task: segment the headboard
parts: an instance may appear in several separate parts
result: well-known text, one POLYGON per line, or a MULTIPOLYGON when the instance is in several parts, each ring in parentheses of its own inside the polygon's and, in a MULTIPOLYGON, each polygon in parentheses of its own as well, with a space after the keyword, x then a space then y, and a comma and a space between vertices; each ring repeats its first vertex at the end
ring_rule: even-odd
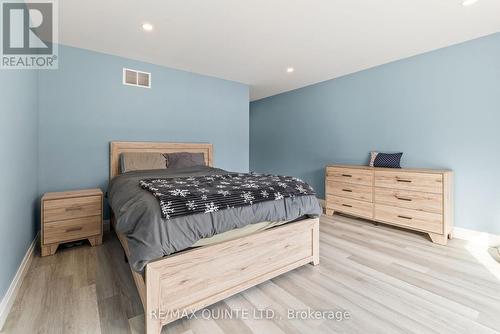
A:
POLYGON ((114 141, 110 143, 110 167, 109 176, 110 180, 114 177, 120 174, 120 154, 126 152, 146 152, 169 153, 182 152, 203 153, 205 158, 205 162, 207 166, 213 166, 213 148, 212 144, 202 143, 177 143, 155 142, 132 142, 114 141))

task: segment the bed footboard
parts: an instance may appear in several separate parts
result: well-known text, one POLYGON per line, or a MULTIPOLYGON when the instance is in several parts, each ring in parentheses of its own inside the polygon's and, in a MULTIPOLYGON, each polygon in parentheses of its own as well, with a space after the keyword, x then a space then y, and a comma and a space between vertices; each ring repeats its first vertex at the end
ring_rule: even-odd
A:
POLYGON ((162 326, 178 319, 185 315, 203 308, 272 278, 308 263, 319 264, 319 218, 303 220, 230 241, 187 251, 149 263, 146 268, 145 290, 146 290, 145 320, 146 334, 159 334, 162 326))

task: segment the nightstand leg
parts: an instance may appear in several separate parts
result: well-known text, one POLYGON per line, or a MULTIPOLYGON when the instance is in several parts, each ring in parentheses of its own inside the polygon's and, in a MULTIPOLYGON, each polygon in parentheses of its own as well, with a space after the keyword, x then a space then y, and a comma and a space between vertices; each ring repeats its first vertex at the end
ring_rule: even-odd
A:
POLYGON ((325 209, 325 214, 328 216, 332 216, 334 214, 334 210, 332 209, 325 209))
POLYGON ((48 245, 41 245, 41 256, 47 256, 54 255, 59 245, 60 244, 50 244, 48 245))
POLYGON ((97 246, 102 244, 102 236, 97 236, 89 238, 88 237, 89 243, 90 241, 91 246, 97 246))

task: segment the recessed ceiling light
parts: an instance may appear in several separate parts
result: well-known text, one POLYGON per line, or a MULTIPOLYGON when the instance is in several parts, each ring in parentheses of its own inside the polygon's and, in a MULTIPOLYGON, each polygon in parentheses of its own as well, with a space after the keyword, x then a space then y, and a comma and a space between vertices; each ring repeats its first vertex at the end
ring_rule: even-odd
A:
POLYGON ((479 1, 477 0, 465 0, 462 2, 462 6, 469 6, 473 5, 479 1))
POLYGON ((288 67, 286 70, 287 73, 293 73, 295 69, 292 67, 288 67))
POLYGON ((152 31, 153 29, 153 25, 149 23, 143 23, 142 25, 142 29, 145 31, 152 31))

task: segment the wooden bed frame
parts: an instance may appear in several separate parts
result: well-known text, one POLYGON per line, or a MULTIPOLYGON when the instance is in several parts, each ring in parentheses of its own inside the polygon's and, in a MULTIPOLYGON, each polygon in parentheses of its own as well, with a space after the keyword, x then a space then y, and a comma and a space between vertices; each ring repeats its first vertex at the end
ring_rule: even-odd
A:
MULTIPOLYGON (((145 277, 132 270, 132 274, 145 310, 145 328, 147 334, 160 333, 163 326, 182 317, 233 295, 258 284, 308 263, 319 264, 319 218, 298 221, 239 238, 203 247, 186 250, 148 263, 145 270, 145 277)), ((119 173, 119 157, 122 152, 159 152, 163 153, 180 152, 204 152, 206 165, 213 166, 213 149, 211 144, 195 143, 122 142, 110 142, 110 180, 119 173)), ((130 255, 126 236, 117 233, 126 255, 130 255)), ((115 222, 112 216, 113 227, 115 222)))

